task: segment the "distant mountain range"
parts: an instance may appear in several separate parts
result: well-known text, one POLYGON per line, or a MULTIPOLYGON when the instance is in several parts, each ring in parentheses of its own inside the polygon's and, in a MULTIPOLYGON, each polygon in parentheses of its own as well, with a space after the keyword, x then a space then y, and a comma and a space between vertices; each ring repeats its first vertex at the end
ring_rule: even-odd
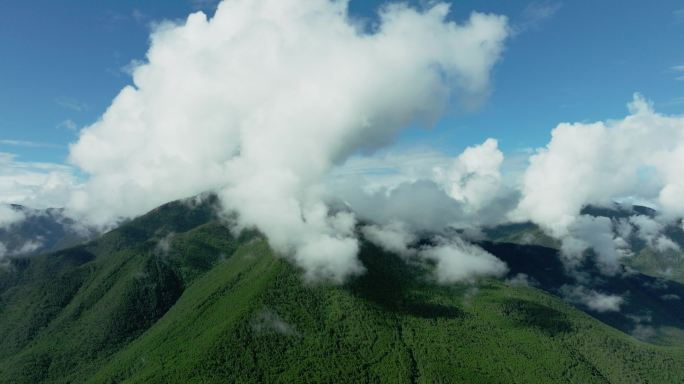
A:
POLYGON ((52 208, 42 210, 34 209, 18 205, 9 205, 9 208, 19 214, 22 219, 14 223, 0 227, 0 242, 4 247, 8 256, 30 256, 59 250, 82 242, 94 236, 96 231, 80 224, 64 215, 64 210, 52 208))
MULTIPOLYGON (((216 197, 209 196, 200 203, 172 202, 81 245, 31 257, 12 257, 8 267, 0 270, 0 382, 15 383, 90 383, 363 382, 413 383, 424 382, 511 383, 551 382, 584 383, 684 383, 684 305, 684 287, 680 283, 632 271, 621 277, 602 277, 591 264, 585 265, 582 289, 626 295, 621 311, 599 312, 582 303, 568 304, 568 295, 578 284, 577 278, 568 275, 559 260, 555 242, 530 223, 490 229, 481 246, 507 263, 511 272, 503 279, 486 279, 473 284, 437 285, 431 277, 433 264, 410 261, 386 252, 362 239, 360 257, 368 272, 341 286, 302 283, 301 272, 289 262, 274 255, 263 236, 256 231, 235 232, 232 222, 216 217, 216 197)), ((34 236, 31 227, 23 227, 25 239, 34 236)), ((55 228, 41 233, 57 233, 55 228)))
MULTIPOLYGON (((647 275, 673 281, 684 284, 684 229, 680 222, 665 226, 661 232, 681 248, 678 250, 671 249, 665 250, 657 250, 639 238, 634 231, 626 240, 633 255, 622 260, 627 266, 647 275)), ((539 227, 530 223, 504 225, 484 230, 489 241, 527 245, 536 245, 556 249, 560 249, 560 242, 548 236, 539 227)), ((644 216, 653 218, 657 215, 657 211, 648 207, 636 205, 626 205, 615 204, 611 207, 587 206, 580 213, 596 217, 605 217, 615 220, 626 219, 633 216, 644 216)))

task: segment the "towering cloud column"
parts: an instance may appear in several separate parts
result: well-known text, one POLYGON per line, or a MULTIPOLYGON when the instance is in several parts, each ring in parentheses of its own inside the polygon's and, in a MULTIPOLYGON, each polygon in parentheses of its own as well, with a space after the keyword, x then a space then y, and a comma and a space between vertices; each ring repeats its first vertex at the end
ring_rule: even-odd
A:
POLYGON ((243 225, 261 228, 276 250, 293 258, 309 277, 338 281, 363 270, 356 258, 358 245, 353 233, 354 217, 346 213, 330 214, 322 199, 322 179, 331 168, 353 154, 389 143, 398 131, 410 125, 433 120, 455 100, 475 100, 486 96, 491 68, 499 58, 508 32, 506 17, 474 13, 463 24, 447 20, 449 6, 441 2, 422 12, 404 5, 388 5, 380 11, 378 24, 367 29, 348 15, 346 1, 318 0, 228 0, 221 3, 212 19, 200 12, 190 15, 184 24, 162 24, 152 35, 147 61, 133 71, 133 85, 124 88, 98 122, 83 130, 77 143, 71 146, 70 160, 88 175, 87 183, 72 199, 70 208, 101 224, 119 217, 135 215, 166 201, 213 189, 219 191, 226 209, 237 211, 243 225))

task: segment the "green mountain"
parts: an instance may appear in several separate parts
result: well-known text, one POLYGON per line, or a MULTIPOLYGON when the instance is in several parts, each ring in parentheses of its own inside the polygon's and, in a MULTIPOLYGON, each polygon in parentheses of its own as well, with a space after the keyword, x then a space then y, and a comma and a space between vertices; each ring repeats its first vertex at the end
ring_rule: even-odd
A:
POLYGON ((540 282, 538 288, 499 280, 484 280, 474 285, 438 286, 431 280, 431 265, 409 263, 364 241, 360 256, 368 272, 342 286, 304 284, 297 268, 273 254, 263 236, 254 231, 233 232, 229 221, 214 216, 215 198, 208 197, 202 202, 171 202, 87 244, 32 258, 13 259, 11 267, 0 272, 0 383, 206 383, 251 382, 525 383, 536 382, 600 383, 684 383, 684 348, 644 343, 600 321, 544 290, 544 273, 551 280, 561 272, 543 266, 525 267, 528 254, 545 261, 550 248, 491 243, 482 245, 507 261, 514 274, 523 269, 540 282))

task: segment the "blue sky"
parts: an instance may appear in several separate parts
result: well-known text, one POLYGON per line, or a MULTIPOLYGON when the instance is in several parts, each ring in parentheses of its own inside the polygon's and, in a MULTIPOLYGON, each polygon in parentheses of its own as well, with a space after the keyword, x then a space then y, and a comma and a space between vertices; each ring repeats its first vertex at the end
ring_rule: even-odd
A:
MULTIPOLYGON (((550 131, 557 123, 565 121, 589 121, 623 117, 627 111, 625 105, 637 91, 653 102, 659 112, 680 115, 684 110, 684 73, 675 68, 684 64, 684 5, 681 1, 521 1, 453 1, 452 17, 461 20, 474 10, 507 15, 518 33, 508 42, 503 58, 494 71, 491 97, 475 111, 450 111, 430 133, 418 129, 406 131, 398 140, 397 147, 420 144, 456 154, 464 147, 481 142, 488 137, 498 138, 505 153, 545 145, 550 131)), ((158 1, 108 0, 95 2, 83 0, 40 1, 8 1, 0 3, 0 152, 15 153, 24 161, 64 162, 68 152, 68 144, 76 139, 77 129, 96 121, 122 87, 131 81, 124 69, 131 60, 144 58, 151 23, 164 19, 180 19, 198 8, 211 12, 213 1, 158 1)), ((384 2, 351 0, 351 11, 355 16, 372 20, 374 10, 384 2)))

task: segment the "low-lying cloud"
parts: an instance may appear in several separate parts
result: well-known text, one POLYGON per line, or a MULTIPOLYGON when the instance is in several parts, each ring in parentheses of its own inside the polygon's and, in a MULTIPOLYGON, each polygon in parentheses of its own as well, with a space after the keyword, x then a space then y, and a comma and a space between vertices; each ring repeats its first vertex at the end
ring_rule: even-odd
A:
POLYGON ((435 276, 438 282, 446 284, 465 282, 471 281, 476 278, 485 277, 500 277, 506 274, 508 269, 505 263, 481 248, 477 246, 466 242, 458 238, 453 238, 448 240, 442 239, 440 244, 428 248, 421 251, 420 254, 424 258, 432 260, 436 263, 435 276))
POLYGON ((473 282, 479 278, 492 277, 501 277, 509 271, 505 263, 478 246, 468 242, 456 235, 452 234, 448 237, 442 236, 434 236, 430 241, 430 245, 420 245, 418 236, 401 222, 392 222, 386 225, 368 225, 361 228, 365 239, 387 251, 404 257, 420 261, 428 261, 434 263, 434 276, 437 282, 443 284, 464 283, 473 282))
POLYGON ((602 313, 609 312, 618 312, 626 300, 621 295, 611 294, 601 292, 581 286, 566 286, 568 285, 562 287, 561 292, 568 301, 583 305, 594 311, 602 313))
MULTIPOLYGON (((507 215, 517 204, 519 194, 512 186, 504 183, 501 171, 504 158, 495 139, 487 139, 484 143, 466 148, 462 153, 454 158, 432 154, 410 166, 391 166, 399 157, 376 159, 370 162, 358 172, 339 172, 331 187, 337 199, 341 199, 364 220, 385 225, 400 223, 410 232, 437 232, 449 227, 467 231, 475 231, 484 226, 494 226, 508 221, 507 215)), ((353 169, 358 170, 360 161, 355 160, 353 169)), ((409 155, 409 159, 414 159, 415 155, 409 155)))
POLYGON ((0 204, 0 229, 4 228, 21 221, 26 217, 21 211, 14 209, 8 205, 0 204))
POLYGON ((287 323, 284 319, 271 309, 264 307, 257 313, 252 321, 252 328, 256 335, 277 333, 284 336, 295 337, 301 336, 299 332, 291 324, 287 323))

